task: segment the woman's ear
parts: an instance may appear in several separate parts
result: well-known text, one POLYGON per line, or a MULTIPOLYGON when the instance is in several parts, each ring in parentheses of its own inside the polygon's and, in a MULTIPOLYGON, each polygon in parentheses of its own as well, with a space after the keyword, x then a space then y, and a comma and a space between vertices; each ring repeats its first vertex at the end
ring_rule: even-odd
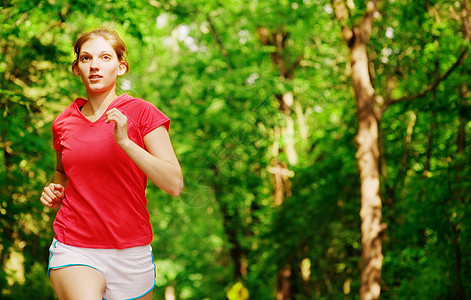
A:
POLYGON ((124 61, 120 61, 118 68, 118 75, 124 75, 126 73, 127 69, 127 63, 124 61))
POLYGON ((77 64, 74 64, 72 67, 73 72, 78 76, 80 76, 80 75, 77 64))

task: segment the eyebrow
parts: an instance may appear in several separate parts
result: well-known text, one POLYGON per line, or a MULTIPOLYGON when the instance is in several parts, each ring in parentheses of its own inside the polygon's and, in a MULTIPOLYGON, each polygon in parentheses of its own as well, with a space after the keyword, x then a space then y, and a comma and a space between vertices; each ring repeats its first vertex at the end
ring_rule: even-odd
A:
MULTIPOLYGON (((112 51, 106 50, 104 50, 100 52, 100 56, 102 54, 111 54, 111 55, 113 54, 112 51)), ((86 51, 82 51, 78 54, 81 55, 92 55, 88 52, 86 51)))

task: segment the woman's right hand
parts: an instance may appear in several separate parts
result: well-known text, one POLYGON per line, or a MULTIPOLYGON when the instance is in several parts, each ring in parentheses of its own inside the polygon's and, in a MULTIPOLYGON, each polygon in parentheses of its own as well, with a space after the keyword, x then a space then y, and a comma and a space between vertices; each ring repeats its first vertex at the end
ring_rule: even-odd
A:
POLYGON ((65 189, 61 184, 51 183, 46 187, 45 187, 41 196, 40 200, 43 205, 50 208, 56 208, 60 207, 65 196, 65 189))

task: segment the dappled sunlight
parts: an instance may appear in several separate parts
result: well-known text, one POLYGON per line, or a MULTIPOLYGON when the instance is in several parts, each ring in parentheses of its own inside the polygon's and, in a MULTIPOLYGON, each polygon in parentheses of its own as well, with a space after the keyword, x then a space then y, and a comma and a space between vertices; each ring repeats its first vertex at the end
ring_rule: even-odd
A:
MULTIPOLYGON (((0 43, 0 149, 0 257, 0 299, 53 299, 54 295, 47 271, 53 223, 57 210, 43 207, 39 201, 43 188, 53 180, 56 164, 51 129, 53 120, 76 98, 87 95, 78 76, 72 72, 73 42, 78 34, 103 25, 117 30, 128 46, 130 73, 119 77, 116 91, 149 101, 170 117, 169 135, 183 173, 183 191, 175 198, 151 183, 146 190, 147 207, 153 232, 152 246, 157 279, 152 299, 167 300, 204 299, 393 299, 470 299, 469 267, 471 175, 469 103, 471 16, 469 0, 406 1, 346 0, 320 1, 181 1, 127 0, 119 1, 6 1, 1 8, 2 27, 0 43)), ((140 120, 128 120, 143 127, 140 120)))

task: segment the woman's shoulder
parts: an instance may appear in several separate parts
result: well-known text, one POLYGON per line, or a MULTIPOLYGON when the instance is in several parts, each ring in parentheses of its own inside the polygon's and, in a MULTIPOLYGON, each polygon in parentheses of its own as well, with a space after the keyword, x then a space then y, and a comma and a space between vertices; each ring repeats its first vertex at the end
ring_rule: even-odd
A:
POLYGON ((134 97, 126 93, 119 96, 118 97, 116 102, 121 105, 141 105, 146 102, 148 102, 143 99, 134 97))
POLYGON ((117 101, 116 106, 118 109, 122 108, 129 112, 133 112, 140 113, 149 109, 155 109, 156 107, 154 104, 141 98, 135 98, 127 94, 122 94, 124 95, 119 96, 119 101, 117 101))
POLYGON ((76 98, 73 102, 68 105, 55 119, 53 123, 54 124, 59 122, 62 121, 67 118, 76 111, 76 108, 82 106, 88 101, 82 98, 76 98))
POLYGON ((168 130, 168 124, 170 120, 163 112, 152 103, 143 99, 139 98, 134 98, 128 95, 120 99, 119 103, 116 104, 116 108, 120 109, 124 113, 134 121, 140 126, 144 124, 154 124, 159 123, 166 124, 168 130))

